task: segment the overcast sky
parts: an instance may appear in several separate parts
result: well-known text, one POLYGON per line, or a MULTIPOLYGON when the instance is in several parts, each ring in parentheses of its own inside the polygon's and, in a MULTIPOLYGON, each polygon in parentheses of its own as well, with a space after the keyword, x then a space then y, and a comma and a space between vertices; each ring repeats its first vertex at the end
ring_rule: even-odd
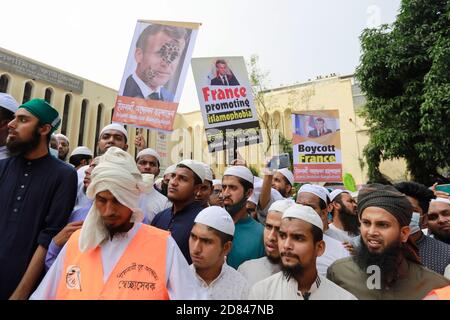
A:
MULTIPOLYGON (((115 89, 119 87, 137 19, 202 22, 192 57, 225 56, 243 56, 247 59, 253 54, 259 54, 261 68, 270 72, 270 87, 304 82, 317 76, 335 73, 343 75, 353 73, 359 62, 360 50, 359 37, 363 29, 394 21, 400 5, 400 0, 280 0, 272 1, 250 0, 228 0, 224 1, 204 0, 177 0, 165 1, 143 0, 112 1, 100 0, 79 0, 75 1, 57 0, 16 0, 1 2, 0 35, 0 46, 4 48, 115 89)), ((191 69, 189 70, 180 103, 179 112, 186 112, 198 110, 198 102, 191 69)))

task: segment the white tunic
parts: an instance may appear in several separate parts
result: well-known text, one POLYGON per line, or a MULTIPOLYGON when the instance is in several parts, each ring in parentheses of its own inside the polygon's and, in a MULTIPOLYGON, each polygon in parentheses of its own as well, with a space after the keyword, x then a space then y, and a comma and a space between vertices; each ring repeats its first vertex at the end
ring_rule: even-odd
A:
POLYGON ((342 243, 330 237, 323 233, 323 239, 325 243, 325 251, 322 256, 317 257, 316 263, 317 265, 317 269, 319 274, 325 277, 326 276, 328 267, 335 261, 339 259, 345 258, 350 256, 350 253, 345 248, 342 243))
MULTIPOLYGON (((205 299, 206 295, 205 290, 198 286, 194 277, 184 257, 173 238, 169 237, 167 242, 166 263, 166 286, 168 290, 169 298, 173 300, 188 299, 205 299)), ((105 283, 130 242, 134 237, 139 228, 142 224, 137 222, 126 234, 114 237, 101 245, 101 255, 104 274, 102 279, 105 283)), ((65 245, 37 289, 30 297, 31 300, 50 300, 55 299, 60 279, 63 274, 64 262, 66 254, 66 245, 65 245)))
POLYGON ((9 152, 9 151, 6 146, 0 146, 0 160, 9 158, 12 155, 9 152))
POLYGON ((247 280, 249 287, 252 287, 255 283, 267 278, 276 273, 281 271, 281 267, 280 263, 271 263, 267 257, 261 257, 261 258, 249 260, 245 262, 239 266, 238 270, 247 280))
POLYGON ((193 264, 190 265, 191 269, 197 280, 197 284, 202 288, 206 289, 208 297, 206 298, 209 300, 247 300, 249 292, 249 287, 247 282, 245 278, 238 272, 233 268, 224 263, 221 272, 217 278, 212 281, 209 285, 196 273, 195 268, 193 264))
MULTIPOLYGON (((298 289, 298 284, 296 280, 291 277, 288 282, 282 271, 266 279, 256 283, 250 290, 249 300, 305 300, 305 298, 298 289)), ((312 285, 309 291, 308 300, 358 300, 353 295, 319 274, 315 281, 312 285)))
POLYGON ((167 208, 171 207, 172 203, 168 199, 168 198, 163 195, 159 192, 152 186, 151 192, 141 194, 139 201, 139 208, 141 208, 146 218, 145 223, 150 224, 156 215, 167 208))
POLYGON ((354 240, 355 236, 351 236, 347 231, 337 228, 332 222, 330 225, 329 223, 329 229, 324 233, 326 234, 332 238, 342 242, 346 241, 351 243, 354 240))
POLYGON ((77 189, 77 196, 74 208, 74 211, 85 207, 90 204, 91 200, 88 199, 85 192, 84 187, 85 170, 90 167, 88 165, 82 167, 77 170, 77 176, 78 180, 77 189))

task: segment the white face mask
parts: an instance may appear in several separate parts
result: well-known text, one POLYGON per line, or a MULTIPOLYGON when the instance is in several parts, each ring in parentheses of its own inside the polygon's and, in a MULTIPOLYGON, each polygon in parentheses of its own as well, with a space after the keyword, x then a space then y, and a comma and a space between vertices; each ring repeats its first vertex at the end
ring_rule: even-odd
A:
POLYGON ((414 212, 413 212, 411 220, 409 227, 410 227, 410 234, 413 234, 419 231, 420 231, 420 225, 419 227, 420 219, 420 213, 414 212))
POLYGON ((58 158, 58 150, 51 148, 49 148, 49 151, 52 156, 56 158, 58 158))

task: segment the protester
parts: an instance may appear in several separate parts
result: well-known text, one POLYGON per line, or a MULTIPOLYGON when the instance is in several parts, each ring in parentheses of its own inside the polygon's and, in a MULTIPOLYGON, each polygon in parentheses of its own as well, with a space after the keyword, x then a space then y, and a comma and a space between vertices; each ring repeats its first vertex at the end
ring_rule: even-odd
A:
POLYGON ((94 200, 94 204, 91 208, 81 229, 73 233, 31 299, 156 299, 160 300, 171 299, 196 299, 201 297, 201 289, 197 286, 190 270, 179 249, 169 233, 140 223, 144 215, 137 207, 139 194, 150 186, 143 181, 132 157, 127 153, 116 147, 111 147, 101 158, 99 163, 92 172, 92 180, 87 191, 88 196, 94 200))
POLYGON ((227 257, 227 264, 236 269, 244 262, 251 259, 259 258, 264 256, 263 231, 263 226, 248 215, 246 205, 248 199, 252 193, 253 189, 253 174, 249 169, 243 166, 231 166, 225 170, 222 181, 222 191, 224 202, 224 207, 231 216, 235 224, 234 244, 230 253, 227 257))
POLYGON ((0 92, 0 160, 5 159, 11 156, 9 151, 6 146, 6 142, 8 134, 8 123, 14 119, 14 115, 17 110, 18 106, 17 102, 11 95, 4 93, 0 92))
POLYGON ((358 211, 361 223, 361 242, 355 257, 348 258, 337 261, 329 267, 327 277, 338 285, 352 293, 359 299, 421 299, 433 289, 447 285, 449 281, 442 276, 422 266, 416 253, 415 246, 408 239, 410 231, 409 226, 413 210, 411 205, 407 198, 391 186, 376 184, 369 184, 359 191, 358 200, 358 211))
POLYGON ((309 206, 315 210, 317 214, 321 217, 323 225, 323 233, 324 231, 323 239, 326 245, 324 254, 318 257, 317 262, 318 273, 324 276, 326 275, 328 267, 335 261, 349 256, 350 254, 344 246, 344 244, 332 238, 325 233, 328 231, 328 212, 329 194, 326 188, 317 185, 307 184, 303 184, 299 190, 296 202, 303 205, 309 206))
POLYGON ((33 99, 20 106, 16 112, 13 120, 8 124, 9 132, 6 145, 10 152, 17 155, 0 161, 0 203, 2 207, 0 218, 0 299, 27 299, 43 275, 45 258, 48 246, 51 240, 65 225, 75 203, 77 180, 77 174, 73 168, 50 155, 48 147, 51 135, 58 127, 61 121, 57 111, 43 99, 33 99))
POLYGON ((294 201, 289 199, 275 201, 269 208, 265 223, 263 237, 264 235, 265 256, 257 259, 248 260, 239 266, 238 270, 247 280, 250 287, 257 282, 267 278, 281 270, 281 261, 278 246, 278 234, 282 215, 288 208, 294 204, 294 201))
POLYGON ((204 208, 208 207, 210 205, 209 203, 210 195, 211 197, 213 191, 213 187, 212 183, 213 179, 212 171, 209 165, 202 163, 204 165, 205 169, 205 177, 204 181, 202 185, 195 195, 195 201, 196 201, 204 208))
POLYGON ((195 218, 199 212, 203 209, 199 203, 195 201, 195 195, 200 188, 205 178, 205 168, 203 164, 194 160, 183 160, 177 164, 175 172, 171 176, 168 188, 168 199, 172 202, 172 206, 165 210, 157 214, 151 223, 151 225, 164 230, 170 231, 172 236, 176 242, 187 261, 190 265, 191 261, 189 250, 189 238, 194 222, 195 218))
POLYGON ((222 183, 220 179, 213 179, 213 190, 211 196, 210 194, 209 203, 212 206, 218 206, 223 207, 222 187, 222 183))
POLYGON ((434 237, 434 238, 447 244, 450 244, 450 199, 446 198, 442 198, 438 197, 438 198, 431 200, 431 201, 428 213, 428 220, 429 234, 434 237))
POLYGON ((316 265, 316 258, 325 252, 325 243, 322 239, 323 234, 322 230, 323 226, 322 220, 312 208, 298 204, 292 204, 283 214, 280 227, 278 241, 278 247, 281 255, 282 271, 275 274, 266 279, 256 283, 252 288, 249 299, 268 300, 355 300, 356 298, 350 293, 319 274, 316 265))
POLYGON ((70 155, 69 159, 69 163, 73 165, 76 170, 78 170, 82 167, 84 166, 88 166, 93 157, 93 155, 92 151, 88 148, 84 146, 80 146, 76 148, 75 148, 70 155))
POLYGON ((66 161, 67 156, 69 152, 70 146, 69 140, 68 137, 60 133, 54 135, 58 143, 58 158, 63 161, 66 161))
POLYGON ((349 192, 351 191, 337 189, 330 192, 330 198, 332 210, 332 223, 328 224, 329 228, 325 233, 332 238, 342 242, 346 241, 351 243, 359 234, 359 220, 357 214, 357 207, 356 202, 349 192))
POLYGON ((238 272, 226 264, 225 257, 231 250, 235 227, 232 218, 223 208, 215 206, 210 206, 200 212, 197 216, 189 238, 189 245, 192 262, 191 267, 197 279, 199 286, 206 288, 208 295, 208 299, 215 300, 246 300, 248 296, 248 292, 249 288, 246 279, 238 272))

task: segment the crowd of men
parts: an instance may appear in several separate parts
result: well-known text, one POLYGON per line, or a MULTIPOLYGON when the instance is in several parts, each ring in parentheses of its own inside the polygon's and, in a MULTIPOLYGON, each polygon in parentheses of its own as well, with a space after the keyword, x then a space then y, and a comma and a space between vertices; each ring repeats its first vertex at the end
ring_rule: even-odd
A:
POLYGON ((362 186, 357 194, 343 189, 329 190, 317 184, 303 184, 294 195, 294 177, 290 169, 265 169, 263 178, 255 177, 243 160, 227 167, 221 178, 216 177, 209 165, 195 160, 185 159, 160 172, 161 158, 155 150, 145 147, 143 141, 134 141, 139 150, 135 160, 128 152, 128 133, 121 124, 109 124, 100 131, 95 154, 85 146, 71 147, 67 136, 55 133, 61 121, 58 113, 46 100, 34 99, 20 105, 9 95, 0 93, 0 264, 0 299, 155 299, 270 300, 441 299, 450 299, 450 196, 415 182, 404 182, 393 185, 369 184, 362 186))

